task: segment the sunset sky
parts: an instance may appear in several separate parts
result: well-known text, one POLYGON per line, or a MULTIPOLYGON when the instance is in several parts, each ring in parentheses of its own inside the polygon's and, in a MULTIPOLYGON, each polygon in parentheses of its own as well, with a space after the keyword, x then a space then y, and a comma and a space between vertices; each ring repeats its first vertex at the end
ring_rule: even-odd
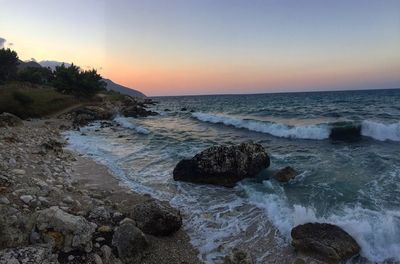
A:
POLYGON ((6 41, 0 44, 16 50, 22 60, 50 60, 73 62, 83 68, 94 67, 105 77, 123 85, 137 89, 148 95, 162 95, 271 92, 348 89, 395 88, 400 87, 400 0, 266 0, 262 1, 210 0, 156 0, 137 1, 119 0, 114 1, 74 0, 0 0, 0 37, 6 41))

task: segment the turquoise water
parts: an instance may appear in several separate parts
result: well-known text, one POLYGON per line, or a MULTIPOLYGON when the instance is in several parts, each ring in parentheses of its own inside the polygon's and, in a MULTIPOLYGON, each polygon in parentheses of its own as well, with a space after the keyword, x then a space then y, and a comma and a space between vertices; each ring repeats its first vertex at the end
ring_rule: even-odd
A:
POLYGON ((142 119, 116 117, 114 127, 100 128, 98 123, 83 129, 87 137, 76 131, 67 133, 71 147, 109 166, 111 170, 135 191, 149 193, 158 198, 167 200, 185 213, 185 227, 191 237, 193 243, 200 251, 200 257, 210 263, 236 246, 251 249, 259 263, 285 259, 290 238, 290 231, 293 226, 310 221, 329 222, 339 225, 351 234, 362 247, 362 256, 372 262, 382 262, 387 259, 400 259, 400 90, 248 95, 166 97, 156 98, 159 103, 153 108, 161 115, 142 119), (256 178, 243 181, 233 189, 173 182, 172 171, 179 159, 190 157, 209 146, 238 143, 250 140, 261 143, 271 156, 272 166, 256 178), (281 184, 269 179, 272 172, 285 166, 292 166, 302 174, 289 184, 281 184), (180 111, 184 106, 188 111, 180 111), (267 245, 264 249, 260 244, 267 245))

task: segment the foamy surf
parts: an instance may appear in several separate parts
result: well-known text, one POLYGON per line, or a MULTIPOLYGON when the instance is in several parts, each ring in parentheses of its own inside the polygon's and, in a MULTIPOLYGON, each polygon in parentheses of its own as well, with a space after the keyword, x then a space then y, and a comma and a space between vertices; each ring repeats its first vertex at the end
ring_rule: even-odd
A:
POLYGON ((209 114, 197 112, 192 114, 192 116, 201 121, 218 124, 219 123, 226 125, 233 126, 237 128, 243 128, 252 131, 270 134, 274 136, 287 138, 300 139, 312 139, 319 140, 328 139, 330 134, 330 130, 328 126, 322 124, 320 125, 291 126, 284 124, 269 122, 265 122, 254 120, 244 120, 239 118, 222 115, 209 114))
POLYGON ((367 120, 362 122, 362 128, 361 133, 363 136, 367 136, 381 141, 389 140, 396 141, 400 141, 400 122, 388 124, 385 124, 373 121, 372 121, 367 120))
MULTIPOLYGON (((263 209, 274 225, 289 242, 291 229, 295 226, 309 222, 331 223, 340 226, 356 239, 362 248, 361 255, 374 262, 380 263, 390 259, 400 261, 400 211, 377 211, 366 209, 356 205, 353 207, 347 207, 343 208, 339 211, 330 213, 325 216, 317 216, 316 210, 311 207, 305 207, 301 205, 290 205, 285 196, 282 189, 279 190, 280 186, 275 186, 277 193, 266 193, 255 190, 249 186, 244 184, 240 186, 245 190, 248 195, 250 202, 258 207, 263 209)), ((265 181, 264 185, 271 188, 269 181, 265 181)))
POLYGON ((193 117, 201 121, 217 124, 222 124, 252 131, 269 134, 278 137, 297 139, 304 139, 323 140, 331 138, 332 139, 347 140, 360 138, 362 136, 369 137, 377 140, 384 141, 388 140, 395 141, 400 141, 400 123, 385 124, 367 120, 362 122, 361 125, 354 122, 324 123, 314 125, 292 126, 285 124, 266 121, 253 120, 218 114, 210 114, 198 112, 192 114, 193 117))
POLYGON ((149 130, 139 125, 135 124, 135 120, 134 118, 118 116, 114 118, 114 121, 121 125, 122 127, 136 131, 137 133, 144 134, 149 134, 150 132, 149 130))

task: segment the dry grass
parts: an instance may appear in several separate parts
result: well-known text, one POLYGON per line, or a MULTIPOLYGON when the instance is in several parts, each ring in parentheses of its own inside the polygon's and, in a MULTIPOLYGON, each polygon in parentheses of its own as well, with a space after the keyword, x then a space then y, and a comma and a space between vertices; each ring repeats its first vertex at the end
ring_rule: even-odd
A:
POLYGON ((8 112, 16 115, 22 118, 32 118, 43 117, 80 103, 80 101, 72 96, 62 94, 58 92, 53 88, 48 86, 42 86, 29 84, 29 83, 14 82, 0 85, 0 112, 8 112))

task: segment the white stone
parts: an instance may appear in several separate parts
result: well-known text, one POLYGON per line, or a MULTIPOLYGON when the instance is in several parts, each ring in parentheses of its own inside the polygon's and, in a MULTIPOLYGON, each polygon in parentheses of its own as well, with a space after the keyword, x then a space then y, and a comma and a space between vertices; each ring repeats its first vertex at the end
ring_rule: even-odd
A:
POLYGON ((10 202, 7 197, 0 197, 0 204, 10 204, 10 202))
POLYGON ((20 199, 26 204, 28 204, 35 198, 31 195, 23 195, 21 197, 20 195, 20 199))
POLYGON ((26 173, 26 171, 22 169, 14 169, 10 172, 17 175, 25 175, 26 173))

